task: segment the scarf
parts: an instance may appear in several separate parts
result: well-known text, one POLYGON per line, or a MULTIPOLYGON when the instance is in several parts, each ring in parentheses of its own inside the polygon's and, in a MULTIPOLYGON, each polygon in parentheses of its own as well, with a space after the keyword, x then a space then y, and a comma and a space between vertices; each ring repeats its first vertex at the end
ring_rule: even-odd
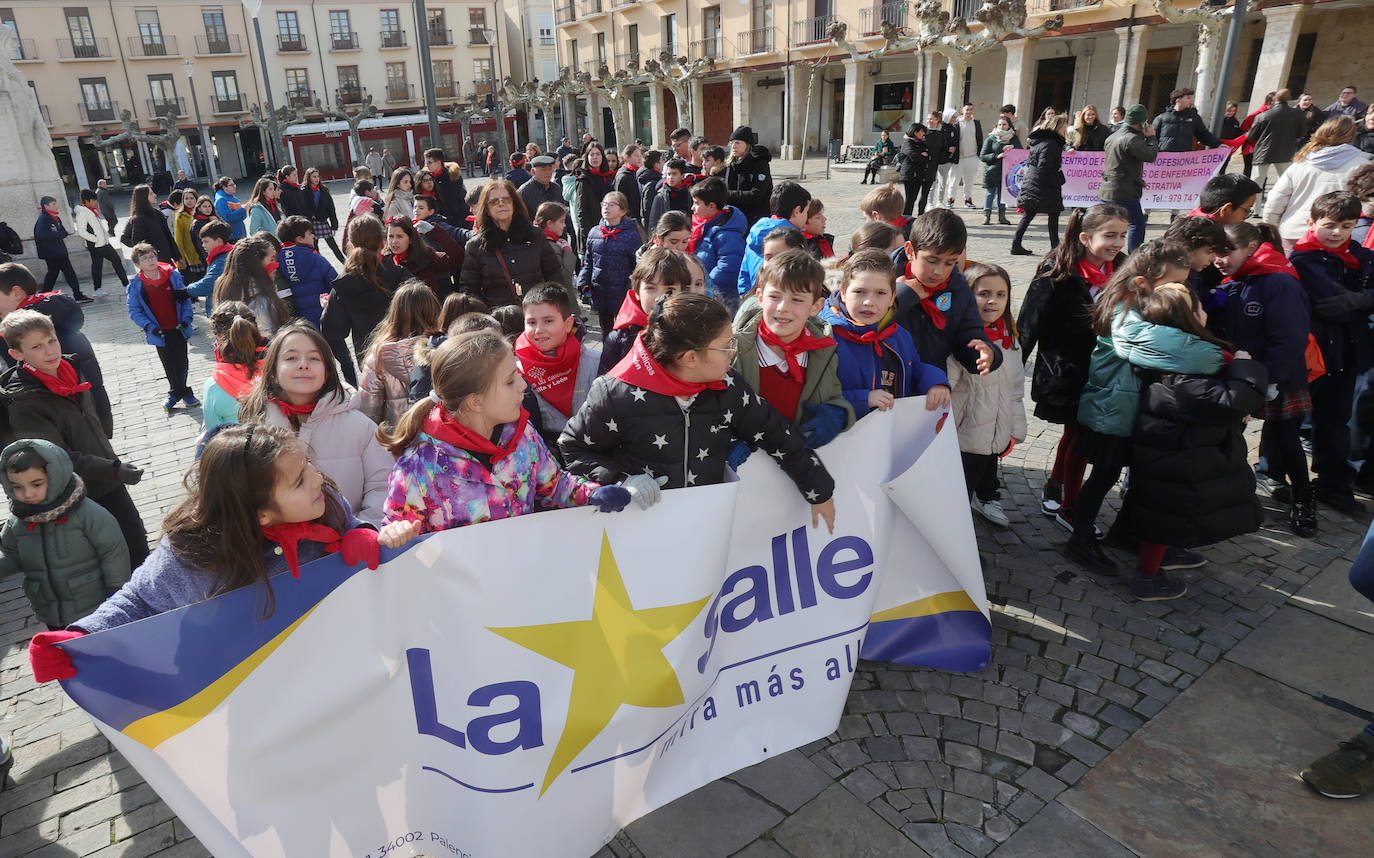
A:
POLYGON ((1374 249, 1374 227, 1371 227, 1367 232, 1362 244, 1366 249, 1374 249))
POLYGON ((603 171, 587 166, 586 170, 589 174, 597 176, 603 179, 613 179, 615 172, 613 171, 603 171))
POLYGON ((343 536, 335 529, 317 522, 297 522, 280 524, 262 528, 262 534, 266 539, 278 543, 293 577, 299 579, 300 573, 298 554, 298 544, 302 541, 322 543, 325 547, 326 553, 333 554, 339 550, 343 536))
POLYGON ((1204 211, 1199 206, 1186 215, 1186 217, 1204 217, 1210 219, 1216 219, 1211 215, 1204 211))
POLYGON ((692 255, 695 251, 703 236, 704 228, 710 219, 697 216, 693 213, 691 223, 691 231, 687 247, 687 252, 692 255))
POLYGON ((1321 251, 1338 257, 1344 264, 1346 268, 1354 270, 1360 267, 1359 261, 1349 250, 1350 241, 1338 249, 1331 249, 1322 244, 1316 237, 1313 231, 1309 230, 1306 234, 1294 247, 1294 252, 1307 251, 1321 251))
POLYGON ((499 446, 489 439, 481 436, 452 417, 444 406, 436 403, 423 423, 422 431, 437 440, 479 455, 489 457, 493 465, 514 452, 522 442, 530 414, 522 407, 515 431, 506 445, 499 446))
POLYGON ((906 216, 899 216, 888 220, 889 224, 896 227, 905 234, 908 224, 908 220, 906 216))
POLYGON ((285 180, 281 183, 295 190, 299 191, 300 187, 299 183, 293 181, 285 180))
POLYGON ((22 309, 33 305, 53 296, 63 294, 59 291, 53 291, 49 292, 44 292, 27 295, 19 304, 16 309, 22 309))
POLYGON ((280 219, 278 211, 278 202, 275 200, 269 200, 263 199, 260 204, 267 208, 272 215, 274 219, 280 219))
MULTIPOLYGON (((879 331, 875 324, 871 329, 861 333, 845 326, 833 326, 832 330, 837 336, 850 342, 872 345, 875 354, 881 357, 882 353, 882 341, 887 339, 896 333, 898 325, 894 323, 879 331)), ((851 320, 841 305, 832 304, 832 308, 837 310, 844 319, 852 324, 858 324, 851 320)))
POLYGON ((829 337, 814 335, 804 327, 799 335, 790 343, 783 342, 768 326, 765 319, 761 317, 758 328, 758 337, 767 345, 784 356, 786 367, 786 373, 795 382, 804 382, 806 374, 805 368, 800 365, 797 355, 835 346, 835 340, 829 337))
POLYGON ((157 269, 158 274, 155 280, 140 272, 136 275, 147 287, 165 287, 169 285, 172 272, 175 270, 174 266, 168 263, 158 262, 157 269))
POLYGON ((1087 259, 1079 260, 1077 267, 1077 274, 1089 283, 1090 289, 1090 295, 1095 299, 1097 295, 1106 285, 1114 270, 1114 262, 1108 262, 1105 267, 1100 269, 1087 259))
POLYGON ((63 358, 58 364, 56 377, 40 371, 27 362, 23 364, 24 369, 40 382, 51 392, 59 396, 74 396, 79 393, 91 390, 92 383, 80 381, 76 369, 63 358))
POLYGON ((817 242, 817 246, 821 254, 822 258, 831 258, 835 255, 831 244, 828 238, 823 234, 812 234, 803 230, 802 234, 805 240, 817 242))
MULTIPOLYGON (((98 204, 92 203, 84 203, 82 204, 92 212, 98 215, 100 214, 98 204)), ((178 214, 180 211, 178 209, 178 214)))
POLYGON ((1013 345, 1013 340, 1007 325, 1004 316, 992 324, 985 326, 984 330, 989 341, 997 343, 1004 349, 1010 349, 1013 345))
POLYGON ((1262 242, 1257 249, 1233 276, 1227 278, 1225 282, 1234 282, 1247 277, 1268 274, 1287 274, 1298 280, 1298 274, 1292 263, 1270 244, 1262 242))
POLYGON ((301 417, 312 413, 318 402, 313 402, 303 405, 295 405, 281 399, 274 397, 269 397, 269 401, 275 405, 289 418, 294 416, 301 417))
POLYGON ((648 315, 643 311, 635 291, 628 291, 614 320, 613 330, 622 330, 633 326, 637 326, 642 329, 647 327, 648 321, 648 315))
POLYGON ((234 242, 228 242, 217 247, 208 253, 205 260, 207 265, 211 264, 215 259, 222 255, 226 254, 232 250, 234 246, 234 242))
POLYGON ((211 381, 227 394, 237 400, 255 384, 263 362, 259 360, 253 365, 254 375, 251 379, 248 374, 249 367, 241 364, 218 362, 213 366, 211 381))
POLYGON ((994 128, 991 132, 991 136, 995 138, 1000 143, 1006 143, 1013 137, 1015 133, 1014 129, 1000 129, 994 128))
POLYGON ((558 245, 562 240, 562 236, 554 233, 546 228, 543 231, 544 236, 550 241, 558 245))
POLYGON ((522 373, 536 393, 565 416, 571 416, 580 356, 580 341, 570 334, 553 356, 548 356, 530 342, 527 333, 522 333, 516 340, 515 353, 520 362, 522 373))
POLYGON ((723 380, 701 383, 684 381, 675 376, 656 361, 644 345, 642 332, 636 338, 630 351, 607 375, 621 380, 628 384, 646 389, 662 395, 683 398, 695 396, 707 389, 722 390, 727 386, 723 380))
POLYGON ((215 214, 206 215, 196 211, 193 215, 194 220, 204 223, 216 218, 215 214))
MULTIPOLYGON (((937 305, 934 298, 948 287, 949 277, 933 290, 928 295, 921 298, 920 303, 930 318, 935 327, 939 330, 944 330, 946 326, 946 320, 943 312, 937 305)), ((908 281, 914 281, 915 279, 910 261, 908 262, 905 271, 905 276, 908 281)))
POLYGON ((42 504, 25 504, 13 499, 11 503, 13 513, 26 523, 26 531, 31 531, 45 523, 61 524, 67 521, 67 512, 84 498, 86 494, 84 482, 79 474, 73 473, 71 479, 62 493, 51 502, 42 504))

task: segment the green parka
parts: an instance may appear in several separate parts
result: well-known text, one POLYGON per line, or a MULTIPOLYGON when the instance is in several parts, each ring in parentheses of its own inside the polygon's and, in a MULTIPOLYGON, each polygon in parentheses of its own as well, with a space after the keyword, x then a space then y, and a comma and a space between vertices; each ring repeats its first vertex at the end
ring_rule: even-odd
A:
MULTIPOLYGON (((852 426, 855 420, 852 406, 844 397, 838 374, 838 360, 837 349, 834 345, 807 353, 806 376, 798 403, 796 414, 789 416, 798 426, 807 419, 804 413, 807 406, 825 404, 843 408, 847 416, 845 428, 852 426)), ((733 324, 734 334, 738 348, 733 360, 733 367, 755 391, 759 390, 760 371, 757 346, 758 328, 764 312, 756 300, 752 305, 747 303, 742 306, 733 324)), ((830 325, 817 317, 811 317, 806 323, 808 331, 814 336, 833 337, 830 325)))

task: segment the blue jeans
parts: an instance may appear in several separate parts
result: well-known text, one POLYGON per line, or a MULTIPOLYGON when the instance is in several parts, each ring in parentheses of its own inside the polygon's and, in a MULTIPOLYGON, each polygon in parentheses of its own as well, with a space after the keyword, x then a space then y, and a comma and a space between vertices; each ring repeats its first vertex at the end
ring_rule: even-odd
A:
POLYGON ((992 210, 994 200, 999 208, 1003 208, 1002 197, 1002 185, 1000 181, 996 188, 987 190, 985 196, 985 200, 983 208, 986 210, 992 210))
POLYGON ((1129 226, 1127 252, 1132 253, 1143 243, 1147 223, 1147 219, 1138 199, 1130 202, 1110 201, 1101 200, 1101 202, 1117 205, 1125 209, 1129 216, 1129 226))

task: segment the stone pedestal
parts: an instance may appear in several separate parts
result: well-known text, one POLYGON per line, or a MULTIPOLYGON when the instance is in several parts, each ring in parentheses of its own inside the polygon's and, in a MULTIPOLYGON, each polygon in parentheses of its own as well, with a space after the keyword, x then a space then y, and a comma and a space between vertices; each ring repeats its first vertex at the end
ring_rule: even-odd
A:
MULTIPOLYGON (((18 50, 14 29, 0 25, 0 117, 0 151, 5 154, 0 160, 0 219, 9 224, 24 240, 25 250, 17 259, 26 262, 33 253, 32 235, 41 196, 52 196, 59 200, 59 210, 65 226, 74 234, 74 228, 63 187, 53 156, 51 138, 40 112, 37 100, 23 73, 17 69, 11 58, 18 50)), ((73 149, 73 160, 76 170, 84 172, 79 152, 73 149)))

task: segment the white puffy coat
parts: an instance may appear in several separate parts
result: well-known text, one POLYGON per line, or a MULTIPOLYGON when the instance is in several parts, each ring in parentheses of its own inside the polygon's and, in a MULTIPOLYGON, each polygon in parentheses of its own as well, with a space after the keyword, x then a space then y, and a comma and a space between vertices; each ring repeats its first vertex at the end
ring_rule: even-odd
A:
POLYGON ((999 455, 1006 451, 1012 439, 1019 443, 1025 439, 1027 431, 1025 411, 1023 406, 1024 376, 1023 356, 1018 345, 1014 344, 1011 348, 1003 348, 1003 363, 985 376, 969 373, 953 356, 947 360, 947 371, 951 387, 951 402, 961 451, 972 454, 999 455))
POLYGON ((1277 226, 1282 238, 1289 241, 1299 241, 1307 232, 1311 206, 1317 197, 1332 191, 1344 191, 1351 175, 1360 167, 1374 160, 1370 155, 1348 144, 1341 144, 1311 152, 1304 161, 1294 163, 1283 173, 1265 198, 1264 220, 1277 226))
POLYGON ((86 206, 78 204, 75 208, 74 217, 76 232, 90 247, 95 248, 103 247, 111 243, 106 223, 99 214, 86 206))

